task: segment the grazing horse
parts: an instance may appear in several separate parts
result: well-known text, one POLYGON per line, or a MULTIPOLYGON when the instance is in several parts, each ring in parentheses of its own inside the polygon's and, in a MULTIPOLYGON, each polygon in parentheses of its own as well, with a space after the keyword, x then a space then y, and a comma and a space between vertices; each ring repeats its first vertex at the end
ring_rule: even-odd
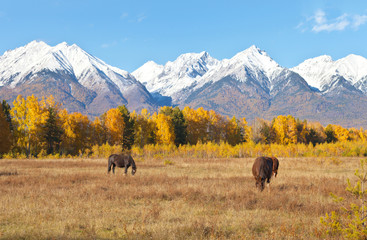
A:
POLYGON ((115 173, 115 167, 125 168, 125 169, 124 173, 127 174, 127 171, 130 166, 132 166, 132 170, 131 174, 134 175, 136 172, 137 168, 133 159, 130 154, 113 154, 109 156, 108 161, 108 174, 111 170, 111 166, 112 168, 113 173, 115 173))
POLYGON ((273 157, 259 157, 257 158, 256 158, 252 168, 252 172, 254 177, 256 181, 256 187, 261 191, 263 191, 265 182, 265 179, 269 185, 272 176, 273 174, 276 178, 279 165, 279 162, 277 158, 273 157))

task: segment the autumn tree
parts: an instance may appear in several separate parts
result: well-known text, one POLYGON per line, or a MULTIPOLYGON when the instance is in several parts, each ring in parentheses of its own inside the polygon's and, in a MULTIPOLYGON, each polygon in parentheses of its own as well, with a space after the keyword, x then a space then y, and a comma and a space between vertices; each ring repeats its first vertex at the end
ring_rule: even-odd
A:
POLYGON ((336 142, 337 140, 335 132, 333 127, 330 123, 325 129, 326 138, 326 142, 329 143, 336 142))
POLYGON ((7 119, 7 117, 3 110, 3 106, 4 105, 0 104, 0 130, 1 128, 0 137, 0 155, 6 153, 10 150, 11 144, 11 136, 10 125, 7 119))
POLYGON ((307 127, 307 120, 302 121, 297 118, 296 121, 296 127, 297 143, 306 143, 307 141, 307 137, 309 129, 307 127))
POLYGON ((124 123, 123 134, 122 145, 122 149, 125 150, 130 150, 132 146, 134 143, 134 123, 135 125, 134 119, 130 116, 130 112, 129 111, 124 104, 123 106, 119 106, 118 109, 120 112, 122 116, 124 123))
POLYGON ((348 141, 360 141, 365 142, 367 138, 367 131, 366 131, 362 128, 358 129, 354 128, 352 128, 348 129, 349 132, 348 141))
POLYGON ((174 143, 175 137, 174 132, 174 128, 171 117, 161 113, 157 114, 155 112, 152 117, 156 125, 156 142, 159 144, 163 144, 167 145, 173 143, 174 143))
POLYGON ((260 143, 269 144, 275 142, 275 134, 274 130, 271 126, 271 124, 270 122, 263 119, 258 119, 260 118, 256 119, 252 127, 253 131, 252 132, 252 140, 256 143, 260 143))
POLYGON ((54 151, 59 151, 60 144, 63 131, 62 130, 60 116, 59 118, 57 110, 55 107, 49 106, 46 110, 46 121, 43 128, 43 136, 44 140, 46 143, 47 148, 46 150, 47 154, 53 154, 56 152, 54 151))
POLYGON ((296 121, 294 117, 289 115, 287 117, 282 115, 280 115, 273 119, 272 126, 276 134, 276 142, 282 144, 297 143, 297 125, 296 121))
POLYGON ((134 120, 130 115, 130 113, 127 108, 123 105, 116 108, 111 109, 101 116, 101 120, 102 124, 106 129, 108 133, 107 136, 107 140, 110 144, 114 145, 121 144, 123 150, 130 150, 134 142, 134 124, 135 124, 134 120))
POLYGON ((155 134, 156 126, 154 122, 151 118, 150 114, 147 109, 142 109, 141 114, 137 114, 135 111, 131 114, 133 119, 134 119, 135 124, 134 125, 134 130, 135 136, 133 141, 141 147, 142 147, 147 144, 154 144, 155 142, 155 134))
POLYGON ((312 143, 314 147, 317 144, 324 143, 326 140, 326 135, 324 131, 324 127, 318 122, 311 122, 307 123, 306 142, 307 144, 312 143))
POLYGON ((182 145, 187 143, 187 124, 183 114, 181 110, 177 107, 174 108, 165 106, 167 107, 163 107, 160 109, 160 113, 170 117, 173 125, 175 138, 174 142, 176 146, 182 145))
POLYGON ((41 147, 44 148, 47 154, 54 154, 57 150, 58 152, 61 140, 61 136, 63 132, 61 124, 62 126, 61 120, 59 116, 60 107, 61 105, 55 101, 54 97, 51 95, 46 98, 44 96, 40 102, 40 105, 44 112, 44 117, 45 119, 42 124, 39 125, 40 127, 39 131, 41 135, 40 139, 41 143, 41 147))
POLYGON ((45 111, 38 100, 34 95, 30 96, 25 100, 20 94, 13 103, 14 106, 11 110, 11 115, 14 122, 16 126, 15 133, 16 131, 17 143, 26 153, 28 157, 31 154, 36 155, 40 149, 41 137, 41 131, 39 131, 40 126, 45 122, 46 118, 45 111))
POLYGON ((365 142, 367 138, 367 130, 366 132, 363 128, 359 128, 361 129, 358 131, 359 139, 364 142, 365 142))
POLYGON ((248 122, 247 122, 246 118, 241 118, 239 124, 241 129, 241 133, 242 137, 241 142, 248 142, 250 139, 251 138, 252 130, 250 126, 248 126, 248 122))
POLYGON ((210 130, 209 112, 205 110, 201 107, 196 110, 193 109, 189 107, 185 107, 183 110, 183 115, 187 122, 187 130, 188 134, 187 138, 189 143, 191 144, 195 144, 199 142, 199 141, 204 143, 211 139, 208 138, 210 130))
POLYGON ((75 155, 83 152, 87 149, 91 148, 92 142, 92 137, 91 133, 93 132, 91 128, 91 123, 88 118, 88 117, 80 113, 72 113, 70 114, 64 109, 60 111, 60 116, 62 124, 62 128, 64 133, 61 139, 61 149, 64 154, 70 154, 75 155))
POLYGON ((242 142, 243 142, 243 132, 240 126, 240 124, 238 120, 237 120, 234 115, 230 120, 228 117, 226 127, 226 141, 233 146, 242 142))
POLYGON ((106 143, 107 141, 107 130, 104 124, 102 124, 102 122, 100 118, 96 117, 94 121, 91 124, 93 134, 93 138, 92 140, 94 145, 101 145, 106 143))
POLYGON ((11 117, 11 112, 10 114, 11 109, 10 105, 4 100, 3 99, 1 106, 2 104, 2 109, 5 115, 6 121, 7 121, 9 125, 10 131, 13 131, 13 129, 11 117))
POLYGON ((348 130, 344 128, 339 125, 334 125, 333 127, 336 139, 341 142, 344 142, 350 140, 349 133, 349 131, 348 130))
POLYGON ((210 110, 209 113, 208 126, 208 130, 207 132, 208 136, 208 140, 217 143, 219 143, 226 140, 226 119, 222 116, 214 111, 215 110, 210 110))
POLYGON ((123 136, 125 126, 125 122, 123 117, 120 111, 116 108, 111 108, 113 109, 109 109, 106 113, 101 116, 102 122, 102 123, 105 127, 108 133, 107 136, 107 140, 109 144, 114 145, 121 144, 123 140, 124 134, 123 136))

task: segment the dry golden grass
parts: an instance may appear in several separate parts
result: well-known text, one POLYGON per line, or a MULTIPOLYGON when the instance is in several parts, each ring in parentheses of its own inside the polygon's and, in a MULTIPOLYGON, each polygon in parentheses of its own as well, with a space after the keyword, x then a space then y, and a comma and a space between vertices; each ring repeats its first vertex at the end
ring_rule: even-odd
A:
POLYGON ((353 178, 354 169, 358 168, 359 158, 292 158, 280 159, 279 176, 272 180, 270 193, 266 190, 260 194, 255 188, 255 183, 251 173, 251 168, 254 158, 248 159, 148 159, 137 161, 138 170, 135 176, 128 175, 124 177, 122 169, 118 169, 115 175, 107 174, 107 159, 17 160, 0 160, 0 239, 317 239, 325 237, 319 221, 324 214, 338 208, 329 195, 330 192, 348 198, 345 190, 347 178, 353 178), (172 163, 164 165, 165 160, 172 163))

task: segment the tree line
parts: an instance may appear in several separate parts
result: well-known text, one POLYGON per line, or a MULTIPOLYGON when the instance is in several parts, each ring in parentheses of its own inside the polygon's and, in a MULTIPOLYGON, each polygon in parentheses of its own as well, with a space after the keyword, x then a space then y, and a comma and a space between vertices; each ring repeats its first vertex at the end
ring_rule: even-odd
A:
POLYGON ((194 109, 187 107, 181 110, 177 107, 161 107, 158 112, 150 113, 145 108, 139 112, 131 112, 124 106, 110 109, 100 116, 91 121, 87 116, 80 113, 70 113, 55 102, 53 96, 40 99, 32 95, 26 98, 19 95, 13 103, 12 108, 4 99, 0 105, 0 154, 23 154, 27 156, 34 156, 55 154, 66 155, 79 155, 92 150, 93 146, 112 145, 121 146, 121 151, 129 151, 133 146, 142 148, 147 145, 159 145, 192 146, 197 144, 214 143, 225 143, 233 146, 248 142, 267 144, 277 143, 283 145, 302 143, 315 145, 327 142, 331 143, 349 141, 366 141, 367 132, 362 129, 347 129, 340 126, 330 124, 324 128, 319 122, 312 122, 302 121, 291 116, 277 116, 271 122, 259 118, 250 127, 245 118, 227 117, 221 115, 212 110, 206 110, 202 108, 194 109))

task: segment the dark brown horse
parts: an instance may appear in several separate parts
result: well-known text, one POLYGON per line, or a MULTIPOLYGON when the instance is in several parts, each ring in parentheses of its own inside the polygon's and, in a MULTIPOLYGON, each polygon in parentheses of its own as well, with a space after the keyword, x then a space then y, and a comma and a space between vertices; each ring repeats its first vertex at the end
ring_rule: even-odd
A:
POLYGON ((136 172, 137 168, 135 164, 135 162, 130 154, 113 154, 109 156, 108 161, 108 174, 111 170, 111 166, 112 168, 113 173, 115 173, 115 167, 125 168, 125 169, 124 173, 127 174, 127 171, 130 166, 132 166, 132 170, 131 174, 134 175, 136 172))
POLYGON ((269 185, 272 176, 273 174, 276 178, 279 165, 279 162, 277 158, 273 157, 259 157, 257 158, 256 158, 252 168, 252 172, 254 177, 256 181, 256 187, 261 191, 263 191, 265 183, 266 180, 269 185))

